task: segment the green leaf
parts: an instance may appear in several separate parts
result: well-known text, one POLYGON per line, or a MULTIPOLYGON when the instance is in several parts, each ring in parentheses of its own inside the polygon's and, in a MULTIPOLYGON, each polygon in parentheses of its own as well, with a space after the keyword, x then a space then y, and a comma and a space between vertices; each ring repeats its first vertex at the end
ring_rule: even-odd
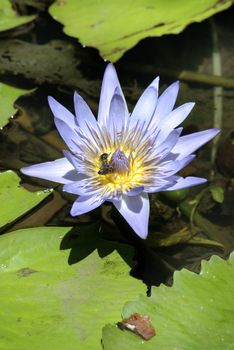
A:
POLYGON ((224 199, 224 188, 223 188, 220 186, 215 186, 211 187, 210 191, 213 199, 218 203, 223 203, 224 199))
POLYGON ((20 89, 1 83, 0 84, 0 102, 1 100, 0 109, 0 128, 2 128, 6 123, 7 125, 8 120, 15 112, 15 110, 13 106, 14 102, 19 96, 24 94, 29 91, 20 89))
POLYGON ((189 24, 193 22, 199 22, 222 10, 226 9, 232 5, 232 0, 226 0, 222 1, 216 0, 205 0, 201 1, 187 0, 135 0, 137 1, 127 0, 112 1, 106 0, 99 1, 85 0, 81 1, 73 0, 66 1, 56 0, 50 8, 50 14, 57 20, 63 24, 65 33, 79 39, 83 45, 95 47, 99 50, 102 57, 113 62, 120 58, 124 53, 142 39, 151 36, 160 36, 173 33, 176 34, 180 32, 189 24))
POLYGON ((185 350, 197 350, 206 349, 219 350, 221 349, 230 350, 234 349, 234 339, 233 335, 234 323, 234 254, 232 254, 229 260, 225 261, 214 255, 210 261, 202 261, 202 270, 199 275, 185 270, 175 272, 173 287, 167 287, 162 285, 158 288, 153 288, 151 298, 140 296, 137 301, 127 303, 124 308, 122 317, 127 318, 133 313, 137 312, 143 315, 148 315, 156 331, 156 336, 147 342, 144 341, 136 335, 126 331, 123 332, 112 325, 107 325, 103 331, 103 348, 106 350, 129 350, 127 349, 168 350, 176 349, 185 350))
POLYGON ((51 191, 46 191, 30 192, 25 189, 19 185, 19 178, 14 172, 10 171, 0 172, 0 209, 1 213, 0 218, 0 228, 14 221, 21 216, 37 205, 51 193, 51 191))
MULTIPOLYGON (((129 298, 134 298, 136 294, 144 292, 144 285, 128 275, 129 267, 114 249, 109 249, 109 255, 101 258, 104 245, 107 252, 105 241, 100 242, 100 250, 95 250, 77 264, 68 265, 68 258, 70 250, 59 250, 63 237, 72 229, 67 227, 47 227, 15 231, 1 236, 0 241, 1 298, 0 321, 1 348, 5 350, 24 350, 28 349, 43 350, 49 349, 66 350, 88 349, 92 350, 101 349, 101 337, 102 327, 109 322, 113 323, 116 319, 120 318, 123 303, 129 298)), ((98 240, 92 232, 83 232, 87 237, 87 242, 98 240)), ((81 244, 78 237, 72 249, 79 250, 81 244)))
POLYGON ((14 10, 13 11, 12 5, 9 0, 1 0, 0 5, 0 31, 4 31, 12 28, 26 23, 34 19, 34 16, 18 16, 14 10))

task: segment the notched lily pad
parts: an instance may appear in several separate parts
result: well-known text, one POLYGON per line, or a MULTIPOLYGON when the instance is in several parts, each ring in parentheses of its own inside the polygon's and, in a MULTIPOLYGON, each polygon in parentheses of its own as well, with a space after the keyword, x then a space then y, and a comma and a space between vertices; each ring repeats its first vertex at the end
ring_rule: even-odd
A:
POLYGON ((227 261, 223 260, 217 256, 213 256, 209 261, 203 261, 200 275, 184 270, 175 273, 173 286, 169 288, 163 285, 158 288, 153 287, 150 299, 144 296, 140 296, 136 302, 129 302, 124 306, 123 313, 123 317, 127 318, 134 313, 144 314, 149 315, 153 325, 157 326, 157 336, 144 343, 136 336, 126 332, 120 332, 114 325, 107 325, 103 330, 103 349, 108 350, 125 350, 129 349, 166 350, 176 349, 191 350, 209 349, 216 350, 225 349, 230 350, 234 348, 233 327, 234 329, 234 301, 233 297, 234 289, 234 252, 227 261))
MULTIPOLYGON (((120 318, 122 305, 129 298, 134 299, 136 294, 146 292, 143 284, 129 276, 129 267, 114 249, 107 255, 101 257, 98 250, 94 250, 74 264, 68 265, 69 249, 60 250, 61 243, 66 235, 71 232, 71 227, 46 227, 20 230, 0 236, 0 260, 1 296, 0 324, 1 344, 1 349, 32 349, 43 350, 47 349, 70 350, 85 349, 98 350, 102 347, 100 343, 102 327, 108 322, 114 322, 120 318)), ((90 231, 86 225, 86 233, 87 237, 96 235, 91 231, 96 228, 90 225, 90 231)), ((74 240, 74 249, 79 249, 79 239, 74 240)), ((77 230, 82 232, 82 226, 77 230)))
POLYGON ((189 24, 193 22, 199 22, 209 17, 218 12, 228 8, 232 4, 231 0, 218 1, 218 0, 189 1, 181 0, 168 1, 162 0, 140 0, 133 2, 130 0, 110 1, 106 0, 100 2, 71 0, 67 1, 56 0, 50 8, 50 14, 57 20, 63 24, 65 33, 71 36, 79 38, 83 45, 95 47, 99 49, 101 56, 113 62, 120 58, 124 53, 135 45, 142 39, 151 36, 159 36, 167 34, 176 34, 180 32, 189 24))
POLYGON ((0 102, 1 100, 0 109, 0 128, 1 128, 6 125, 9 119, 15 112, 13 105, 15 101, 19 96, 24 94, 28 92, 28 91, 10 86, 3 83, 0 83, 0 102))
POLYGON ((25 189, 19 185, 19 178, 14 172, 10 171, 0 172, 0 207, 1 211, 0 220, 0 228, 15 221, 15 220, 23 215, 40 203, 43 200, 50 195, 51 191, 46 191, 30 192, 25 189))
POLYGON ((27 23, 35 18, 34 16, 18 16, 14 10, 13 11, 12 5, 9 0, 1 0, 0 5, 0 31, 3 31, 8 30, 17 26, 27 23))

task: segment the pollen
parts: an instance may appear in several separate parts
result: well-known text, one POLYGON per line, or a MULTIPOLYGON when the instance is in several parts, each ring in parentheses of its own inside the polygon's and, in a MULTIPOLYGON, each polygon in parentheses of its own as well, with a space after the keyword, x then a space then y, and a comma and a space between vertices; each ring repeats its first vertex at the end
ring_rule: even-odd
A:
POLYGON ((100 169, 98 169, 99 179, 101 181, 101 185, 106 188, 107 192, 111 192, 116 194, 121 192, 126 192, 137 186, 141 185, 143 176, 143 170, 142 163, 132 152, 124 151, 120 149, 117 149, 112 152, 107 152, 103 154, 99 157, 100 169), (108 155, 108 157, 105 156, 108 155))

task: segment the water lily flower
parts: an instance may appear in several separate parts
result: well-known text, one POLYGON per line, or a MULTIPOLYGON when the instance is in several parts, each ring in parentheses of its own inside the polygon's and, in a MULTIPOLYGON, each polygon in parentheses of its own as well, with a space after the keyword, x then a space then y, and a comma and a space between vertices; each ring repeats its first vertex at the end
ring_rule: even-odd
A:
POLYGON ((53 161, 34 165, 21 169, 24 174, 64 184, 63 190, 78 196, 71 209, 71 216, 80 215, 95 209, 105 201, 111 201, 139 237, 144 238, 148 235, 149 205, 148 193, 177 190, 204 183, 207 179, 196 177, 182 177, 175 174, 191 162, 195 157, 194 152, 217 134, 219 130, 214 128, 184 136, 180 136, 182 128, 177 126, 188 116, 195 103, 186 103, 173 110, 179 88, 179 82, 172 83, 158 98, 158 90, 159 78, 155 79, 142 94, 130 115, 114 66, 110 63, 105 70, 101 91, 97 121, 88 106, 81 96, 75 92, 74 98, 75 116, 53 98, 49 97, 48 101, 55 118, 55 125, 70 151, 64 151, 64 157, 53 161))

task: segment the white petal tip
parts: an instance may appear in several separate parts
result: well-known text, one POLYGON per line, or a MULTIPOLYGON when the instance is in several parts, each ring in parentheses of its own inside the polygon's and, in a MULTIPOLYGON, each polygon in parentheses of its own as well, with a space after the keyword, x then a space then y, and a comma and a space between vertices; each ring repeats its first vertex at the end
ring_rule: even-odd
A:
POLYGON ((108 63, 106 67, 105 72, 104 74, 109 73, 107 74, 112 73, 116 74, 116 70, 113 64, 112 63, 108 63))
MULTIPOLYGON (((174 90, 178 92, 179 90, 180 81, 178 80, 174 82, 167 88, 174 89, 176 89, 174 90)), ((167 90, 166 88, 165 92, 167 90)))
POLYGON ((148 235, 148 230, 145 232, 134 232, 142 239, 146 239, 148 235))
POLYGON ((82 99, 83 101, 83 99, 77 91, 75 91, 74 94, 74 100, 77 100, 82 99))
POLYGON ((52 96, 48 96, 47 99, 49 104, 54 102, 55 100, 52 96))
POLYGON ((70 214, 73 218, 74 217, 79 215, 79 213, 75 212, 73 212, 71 208, 70 213, 70 214))
POLYGON ((150 86, 155 88, 157 91, 159 87, 158 88, 159 84, 160 78, 158 75, 153 81, 150 86))
POLYGON ((30 175, 30 173, 29 168, 31 167, 23 167, 25 168, 21 168, 20 171, 21 173, 26 175, 30 175))
POLYGON ((34 165, 33 165, 26 167, 20 169, 20 172, 25 175, 33 177, 41 177, 39 176, 38 176, 37 167, 36 167, 37 165, 38 164, 34 165))
POLYGON ((49 106, 52 111, 52 112, 57 110, 57 108, 59 104, 52 96, 48 96, 48 98, 47 98, 49 106))
POLYGON ((184 178, 181 177, 177 182, 177 183, 173 185, 164 191, 169 191, 180 190, 182 189, 191 187, 200 185, 206 183, 208 180, 204 178, 194 177, 191 176, 184 178))
POLYGON ((113 63, 110 62, 108 63, 106 68, 114 68, 115 70, 113 63))
MULTIPOLYGON (((204 129, 204 134, 206 134, 207 139, 204 143, 208 142, 218 135, 221 131, 219 128, 213 128, 205 130, 204 129)), ((201 133, 203 132, 202 130, 201 133)))
POLYGON ((214 137, 221 132, 221 129, 217 128, 214 128, 212 129, 214 133, 214 137))

